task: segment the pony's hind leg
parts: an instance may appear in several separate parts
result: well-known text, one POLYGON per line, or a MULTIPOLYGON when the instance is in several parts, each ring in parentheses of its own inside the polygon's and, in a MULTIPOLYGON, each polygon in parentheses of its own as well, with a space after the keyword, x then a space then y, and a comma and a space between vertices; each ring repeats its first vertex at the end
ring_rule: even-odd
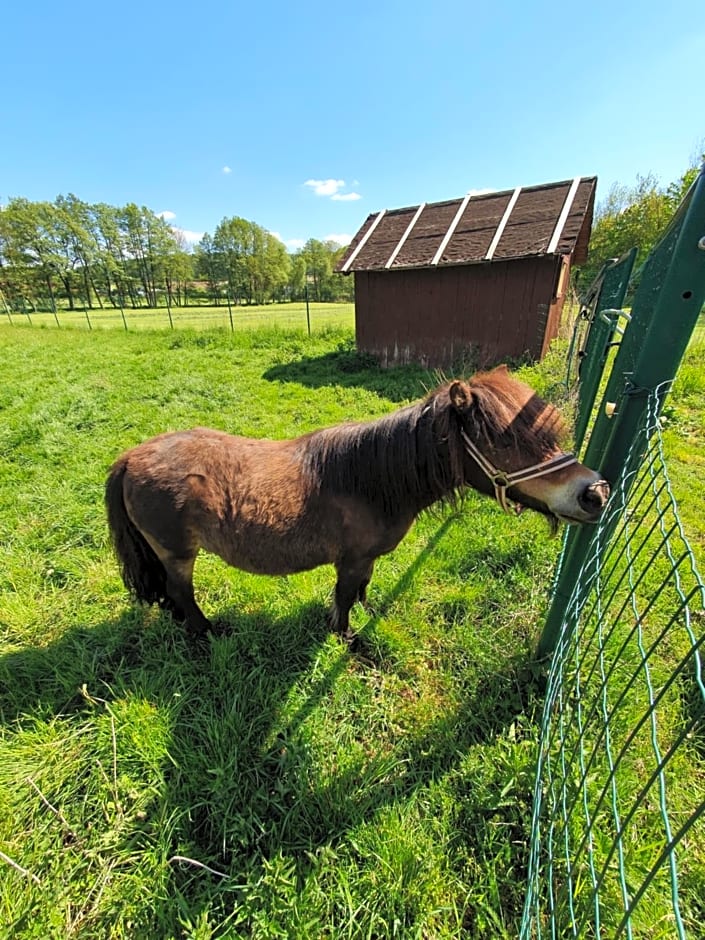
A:
POLYGON ((212 628, 212 624, 205 616, 195 600, 192 579, 195 560, 195 556, 186 558, 179 558, 161 559, 167 573, 166 589, 167 597, 173 615, 176 619, 183 620, 191 633, 197 636, 203 636, 212 628))
POLYGON ((166 574, 166 587, 165 596, 159 606, 170 612, 174 619, 185 622, 189 631, 196 636, 204 636, 212 627, 195 600, 193 585, 193 571, 196 558, 196 554, 181 556, 169 551, 145 535, 164 567, 166 574))

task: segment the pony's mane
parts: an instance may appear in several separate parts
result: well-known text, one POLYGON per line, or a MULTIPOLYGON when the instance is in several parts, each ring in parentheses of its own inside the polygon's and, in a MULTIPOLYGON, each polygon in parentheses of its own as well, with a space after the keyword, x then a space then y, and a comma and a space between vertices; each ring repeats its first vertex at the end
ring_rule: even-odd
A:
POLYGON ((452 382, 447 382, 428 394, 426 398, 372 422, 344 424, 312 433, 302 438, 304 471, 313 487, 319 490, 363 495, 388 515, 407 509, 414 512, 435 502, 454 502, 465 487, 465 448, 460 434, 462 427, 482 450, 490 452, 497 447, 517 446, 527 465, 539 462, 555 450, 562 427, 557 411, 533 394, 517 415, 516 392, 522 385, 504 372, 496 371, 477 375, 467 383, 473 394, 474 406, 469 415, 461 417, 449 398, 452 382))
POLYGON ((474 394, 475 406, 473 413, 474 440, 480 447, 483 439, 490 448, 513 446, 520 448, 527 461, 538 462, 553 453, 565 435, 566 430, 560 414, 554 406, 540 398, 532 389, 512 376, 504 369, 496 369, 489 372, 481 373, 470 379, 468 385, 474 394), (530 392, 525 405, 517 412, 517 391, 530 392))
POLYGON ((358 424, 345 424, 316 432, 306 438, 305 467, 312 483, 321 490, 363 495, 385 513, 393 514, 401 508, 408 507, 418 511, 418 504, 452 498, 453 493, 462 483, 462 477, 453 480, 449 471, 449 460, 442 458, 438 441, 433 431, 433 409, 426 406, 428 402, 421 402, 398 410, 373 422, 358 424))

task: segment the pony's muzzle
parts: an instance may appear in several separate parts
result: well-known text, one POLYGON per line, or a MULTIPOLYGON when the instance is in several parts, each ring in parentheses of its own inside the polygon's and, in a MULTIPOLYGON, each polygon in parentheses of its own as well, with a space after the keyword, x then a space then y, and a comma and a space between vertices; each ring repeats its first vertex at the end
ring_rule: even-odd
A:
POLYGON ((595 520, 600 516, 606 505, 610 494, 610 486, 608 482, 604 480, 598 480, 598 481, 586 487, 578 496, 578 502, 581 508, 591 519, 595 520))

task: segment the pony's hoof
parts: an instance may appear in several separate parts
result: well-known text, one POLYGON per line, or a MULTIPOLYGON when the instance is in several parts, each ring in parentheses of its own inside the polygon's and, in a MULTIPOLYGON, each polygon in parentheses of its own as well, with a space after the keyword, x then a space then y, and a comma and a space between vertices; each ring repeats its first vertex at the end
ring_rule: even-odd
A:
POLYGON ((349 651, 352 653, 358 652, 360 648, 360 636, 349 628, 345 632, 340 634, 341 638, 346 645, 349 651))
POLYGON ((224 620, 217 620, 212 622, 211 620, 208 632, 214 637, 224 637, 232 634, 233 629, 232 624, 224 620))
POLYGON ((214 633, 215 631, 213 624, 208 619, 204 618, 196 622, 186 620, 185 624, 188 635, 195 640, 206 640, 208 633, 214 633))

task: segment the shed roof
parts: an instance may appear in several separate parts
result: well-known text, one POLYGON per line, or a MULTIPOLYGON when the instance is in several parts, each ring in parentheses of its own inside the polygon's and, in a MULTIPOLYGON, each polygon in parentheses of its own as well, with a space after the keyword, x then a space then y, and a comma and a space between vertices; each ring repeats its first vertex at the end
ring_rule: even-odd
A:
POLYGON ((373 270, 393 270, 479 263, 494 260, 505 260, 544 255, 573 255, 576 263, 585 263, 592 221, 597 177, 577 177, 572 180, 462 197, 458 199, 372 213, 367 217, 336 268, 344 273, 373 270))

